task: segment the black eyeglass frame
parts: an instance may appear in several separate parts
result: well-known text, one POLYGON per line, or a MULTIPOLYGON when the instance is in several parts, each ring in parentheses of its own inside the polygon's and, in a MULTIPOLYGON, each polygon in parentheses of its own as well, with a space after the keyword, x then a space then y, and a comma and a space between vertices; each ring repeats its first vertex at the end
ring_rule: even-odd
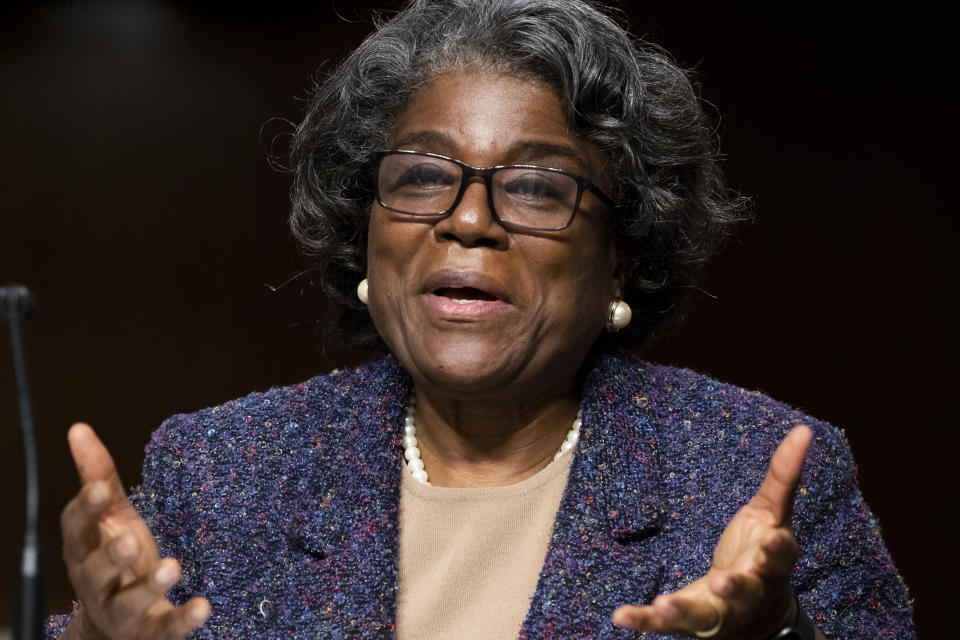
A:
POLYGON ((407 215, 430 219, 442 219, 452 214, 460 202, 473 177, 480 177, 485 184, 489 209, 494 219, 504 228, 528 231, 559 231, 568 228, 575 218, 584 191, 591 191, 611 210, 615 208, 615 202, 588 178, 556 168, 533 165, 500 165, 489 167, 476 167, 444 155, 422 151, 397 149, 380 151, 374 154, 375 165, 374 182, 377 203, 386 209, 407 215), (540 228, 518 224, 501 219, 494 206, 492 177, 498 171, 505 169, 535 169, 560 174, 571 178, 576 182, 578 189, 570 217, 565 224, 557 227, 540 228), (449 161, 460 167, 463 172, 458 192, 450 207, 445 212, 429 213, 418 213, 400 210, 386 205, 381 198, 379 184, 379 172, 382 159, 386 156, 395 154, 424 156, 449 161))

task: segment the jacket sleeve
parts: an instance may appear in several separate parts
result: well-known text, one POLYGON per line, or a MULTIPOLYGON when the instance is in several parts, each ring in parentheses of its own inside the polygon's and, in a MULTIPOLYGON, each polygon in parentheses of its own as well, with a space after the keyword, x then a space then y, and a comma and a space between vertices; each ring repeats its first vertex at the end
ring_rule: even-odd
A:
POLYGON ((828 424, 817 422, 795 504, 794 532, 802 549, 792 579, 793 587, 803 608, 826 637, 854 640, 915 640, 913 614, 907 590, 883 541, 878 523, 863 498, 856 479, 856 467, 843 432, 828 424))
MULTIPOLYGON (((141 516, 154 536, 161 557, 174 557, 184 568, 182 581, 167 594, 173 604, 180 604, 190 599, 192 577, 198 573, 188 570, 191 566, 190 551, 193 528, 188 521, 189 510, 183 507, 189 503, 190 490, 189 486, 190 472, 184 454, 184 447, 189 438, 192 426, 187 416, 179 415, 166 420, 153 434, 146 448, 141 484, 131 489, 127 497, 141 516)), ((75 603, 72 613, 49 617, 44 628, 45 639, 53 640, 59 637, 66 629, 72 618, 79 610, 79 603, 75 603)))
POLYGON ((182 570, 181 581, 168 592, 167 596, 175 606, 182 604, 194 596, 199 586, 196 581, 201 572, 197 571, 193 556, 198 529, 194 512, 196 475, 199 471, 195 450, 198 440, 192 416, 180 414, 167 419, 152 435, 146 447, 141 484, 131 490, 129 498, 153 534, 161 557, 172 557, 180 563, 182 570))

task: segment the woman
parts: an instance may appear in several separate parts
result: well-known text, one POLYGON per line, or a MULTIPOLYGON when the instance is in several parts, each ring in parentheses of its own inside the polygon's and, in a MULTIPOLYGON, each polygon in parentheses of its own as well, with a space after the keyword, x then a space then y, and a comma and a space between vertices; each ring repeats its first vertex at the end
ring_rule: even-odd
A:
POLYGON ((334 309, 330 336, 382 344, 388 354, 381 360, 166 421, 148 445, 143 482, 127 500, 108 453, 87 425, 74 426, 69 441, 84 487, 63 512, 64 556, 80 605, 71 617, 52 618, 49 636, 78 638, 222 637, 624 638, 634 631, 715 638, 913 638, 907 595, 853 479, 853 465, 841 432, 769 399, 693 373, 644 363, 627 352, 664 327, 742 206, 726 194, 707 123, 686 77, 660 50, 634 44, 612 20, 582 1, 445 0, 413 3, 369 38, 318 89, 296 140, 292 224, 334 309))

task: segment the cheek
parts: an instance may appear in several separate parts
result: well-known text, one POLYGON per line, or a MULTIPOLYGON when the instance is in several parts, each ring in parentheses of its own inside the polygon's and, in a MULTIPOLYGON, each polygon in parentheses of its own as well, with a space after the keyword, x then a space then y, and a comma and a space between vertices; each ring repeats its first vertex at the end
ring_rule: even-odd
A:
POLYGON ((583 325, 589 326, 598 331, 604 327, 607 307, 612 296, 612 277, 602 270, 594 266, 592 271, 588 265, 584 265, 585 269, 573 280, 569 290, 570 298, 573 305, 573 314, 575 321, 583 325))
POLYGON ((409 237, 414 229, 405 228, 416 225, 405 225, 391 224, 386 215, 375 206, 371 216, 368 232, 367 253, 367 273, 373 295, 374 283, 378 293, 382 293, 390 288, 402 274, 403 268, 409 261, 413 241, 409 237))
POLYGON ((539 280, 547 310, 554 320, 550 323, 563 325, 565 334, 594 334, 603 330, 606 318, 606 309, 615 292, 613 272, 607 254, 593 246, 588 245, 573 251, 560 252, 554 259, 542 263, 537 267, 541 274, 539 280))
POLYGON ((384 328, 391 325, 383 321, 392 314, 396 299, 391 293, 398 290, 402 274, 399 268, 403 236, 402 230, 395 229, 387 222, 383 220, 383 216, 374 211, 371 216, 368 233, 367 254, 367 276, 369 287, 369 312, 382 337, 384 328))
POLYGON ((388 213, 374 205, 369 225, 367 247, 368 311, 379 334, 394 354, 400 348, 405 328, 418 325, 418 320, 415 308, 416 294, 422 276, 423 248, 430 225, 392 221, 388 213))

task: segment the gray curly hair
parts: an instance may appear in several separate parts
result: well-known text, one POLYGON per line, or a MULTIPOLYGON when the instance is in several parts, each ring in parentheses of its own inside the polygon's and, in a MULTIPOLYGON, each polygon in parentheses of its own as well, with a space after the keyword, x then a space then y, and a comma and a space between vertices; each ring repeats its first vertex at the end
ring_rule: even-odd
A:
POLYGON ((720 170, 713 127, 685 71, 656 45, 633 39, 610 16, 593 3, 582 0, 414 0, 392 18, 376 23, 376 30, 314 89, 306 117, 297 129, 291 149, 293 169, 291 230, 311 264, 311 277, 328 304, 322 323, 328 337, 356 346, 382 346, 365 308, 355 297, 355 287, 366 274, 366 238, 371 206, 374 200, 373 156, 385 147, 388 132, 414 92, 438 73, 458 69, 491 68, 545 81, 556 90, 574 133, 593 142, 605 157, 607 174, 613 179, 615 207, 611 231, 617 245, 625 299, 634 310, 632 323, 623 331, 600 338, 630 348, 677 323, 705 262, 719 250, 731 225, 745 217, 745 201, 730 194, 720 170))

